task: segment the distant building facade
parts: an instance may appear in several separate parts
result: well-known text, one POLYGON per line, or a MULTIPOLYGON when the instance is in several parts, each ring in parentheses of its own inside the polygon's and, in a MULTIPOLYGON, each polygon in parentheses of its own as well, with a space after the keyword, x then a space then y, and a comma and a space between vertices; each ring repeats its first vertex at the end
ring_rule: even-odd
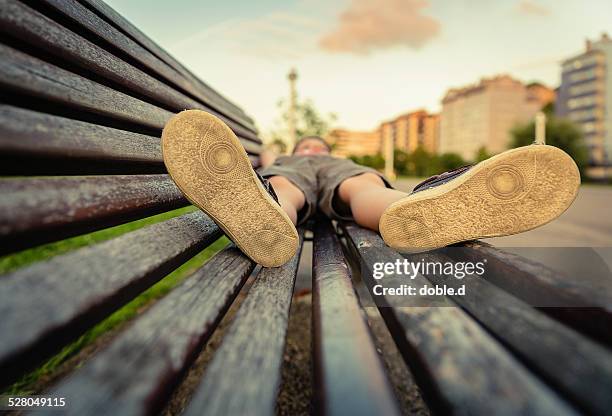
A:
POLYGON ((605 33, 600 40, 594 41, 587 40, 585 52, 567 59, 562 64, 561 84, 559 88, 559 96, 555 107, 557 115, 571 120, 581 127, 589 150, 591 168, 589 173, 598 176, 605 174, 609 177, 612 158, 612 39, 605 33))
POLYGON ((333 155, 340 157, 357 156, 374 155, 380 152, 381 145, 379 131, 355 131, 343 129, 335 129, 330 132, 326 138, 327 142, 333 145, 333 155))
POLYGON ((410 153, 414 151, 416 148, 421 147, 431 153, 436 153, 438 148, 439 122, 439 116, 436 114, 431 114, 424 110, 419 110, 403 114, 390 121, 383 122, 378 129, 380 135, 381 147, 388 139, 394 144, 394 148, 400 150, 410 153))
POLYGON ((460 154, 465 160, 473 160, 480 148, 484 148, 491 153, 498 153, 507 149, 511 142, 511 130, 516 124, 530 120, 544 106, 555 99, 555 91, 539 83, 534 83, 527 85, 507 75, 500 75, 490 78, 484 78, 477 84, 459 88, 449 89, 442 101, 442 110, 440 116, 440 128, 439 153, 445 153, 450 152, 460 154))
POLYGON ((325 139, 334 146, 333 154, 340 157, 374 155, 379 153, 383 155, 386 140, 391 140, 395 148, 407 152, 413 152, 416 148, 421 147, 432 153, 436 153, 438 146, 439 124, 439 115, 429 113, 424 110, 419 110, 400 115, 392 120, 381 123, 376 131, 355 131, 343 129, 333 129, 325 139))

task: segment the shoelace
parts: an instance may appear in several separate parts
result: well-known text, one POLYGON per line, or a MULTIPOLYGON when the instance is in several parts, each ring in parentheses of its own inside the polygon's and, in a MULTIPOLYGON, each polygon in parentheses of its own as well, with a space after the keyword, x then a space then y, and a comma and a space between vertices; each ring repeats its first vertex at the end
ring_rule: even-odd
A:
POLYGON ((276 202, 276 203, 280 205, 277 194, 276 194, 274 189, 273 187, 268 180, 262 177, 259 173, 255 171, 256 174, 263 186, 276 202))

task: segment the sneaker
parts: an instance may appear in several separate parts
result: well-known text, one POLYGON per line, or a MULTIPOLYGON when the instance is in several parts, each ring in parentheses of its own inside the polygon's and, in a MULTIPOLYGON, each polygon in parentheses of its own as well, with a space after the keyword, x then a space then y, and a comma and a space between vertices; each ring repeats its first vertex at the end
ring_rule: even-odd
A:
POLYGON ((244 149, 231 129, 218 118, 204 111, 189 110, 178 113, 167 122, 162 133, 162 154, 168 173, 189 201, 205 212, 248 257, 265 267, 277 267, 289 261, 298 250, 299 240, 296 228, 279 204, 271 185, 254 171, 244 149))
POLYGON ((534 144, 504 152, 473 166, 467 166, 429 178, 417 186, 410 195, 390 205, 382 215, 379 224, 381 236, 389 246, 401 252, 417 252, 441 247, 460 242, 483 238, 510 235, 533 229, 547 223, 561 215, 573 202, 577 194, 580 183, 579 171, 573 159, 559 148, 541 144, 534 144))

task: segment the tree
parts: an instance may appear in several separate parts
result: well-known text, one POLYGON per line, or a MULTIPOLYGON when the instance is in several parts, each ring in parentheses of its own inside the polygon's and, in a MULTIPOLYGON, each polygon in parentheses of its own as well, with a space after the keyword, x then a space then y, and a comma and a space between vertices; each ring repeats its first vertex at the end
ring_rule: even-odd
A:
POLYGON ((467 165, 466 161, 458 154, 454 153, 445 153, 438 156, 441 171, 437 173, 439 173, 452 170, 467 165))
POLYGON ((406 152, 402 150, 396 149, 394 151, 394 169, 397 175, 410 175, 409 169, 410 155, 406 152))
POLYGON ((491 157, 492 155, 487 150, 485 146, 481 146, 477 152, 475 156, 475 163, 478 163, 487 159, 491 157))
POLYGON ((435 163, 434 158, 431 154, 426 151, 423 147, 419 146, 410 154, 409 163, 409 173, 417 177, 430 176, 433 169, 432 168, 435 163))
MULTIPOLYGON (((567 153, 573 158, 582 174, 587 166, 589 159, 588 150, 584 142, 582 133, 578 127, 570 121, 565 119, 549 116, 546 122, 546 140, 547 144, 558 147, 567 153)), ((511 132, 513 138, 511 144, 513 148, 532 144, 534 140, 535 125, 533 121, 525 124, 515 126, 511 132)))
POLYGON ((385 162, 383 156, 379 153, 373 155, 369 155, 359 156, 351 155, 347 157, 358 164, 380 170, 384 168, 385 162))
MULTIPOLYGON (((337 117, 334 113, 322 114, 317 110, 312 100, 308 99, 302 101, 296 100, 296 138, 307 136, 319 136, 324 137, 330 130, 337 117)), ((271 131, 270 136, 272 142, 282 141, 287 144, 289 141, 289 104, 286 100, 282 99, 277 103, 280 113, 281 121, 278 123, 279 127, 271 131)))

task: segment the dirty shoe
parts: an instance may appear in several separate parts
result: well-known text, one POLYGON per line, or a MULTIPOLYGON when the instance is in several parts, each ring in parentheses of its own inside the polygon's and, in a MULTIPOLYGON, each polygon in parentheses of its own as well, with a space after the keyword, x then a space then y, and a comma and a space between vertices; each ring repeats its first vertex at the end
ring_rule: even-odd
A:
POLYGON ((188 110, 173 116, 165 126, 162 136, 162 150, 164 162, 171 177, 190 202, 205 212, 248 257, 266 267, 276 267, 288 262, 296 253, 299 242, 297 231, 289 218, 281 208, 271 186, 255 172, 240 142, 229 127, 218 118, 204 111, 188 110))
POLYGON ((506 151, 471 167, 465 167, 430 178, 418 185, 410 195, 390 205, 382 215, 379 224, 381 236, 389 246, 401 252, 414 252, 437 248, 462 241, 520 233, 543 225, 558 217, 571 205, 577 194, 580 183, 579 171, 571 157, 557 147, 540 144, 535 144, 506 151))

